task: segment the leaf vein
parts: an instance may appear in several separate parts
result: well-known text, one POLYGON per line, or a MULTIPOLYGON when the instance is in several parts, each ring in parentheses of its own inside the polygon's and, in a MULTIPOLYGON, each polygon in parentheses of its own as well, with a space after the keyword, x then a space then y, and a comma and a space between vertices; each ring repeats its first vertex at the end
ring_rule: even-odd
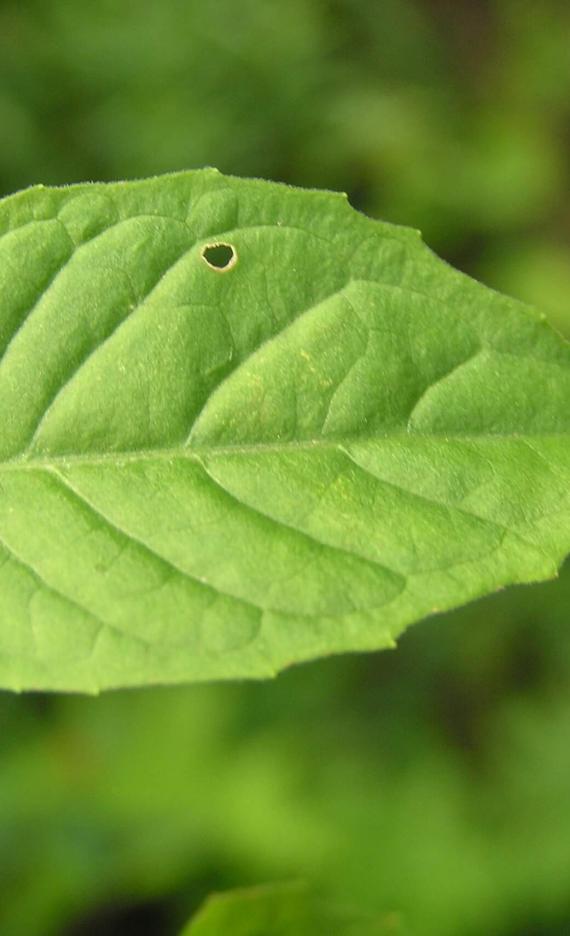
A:
POLYGON ((153 561, 158 562, 171 572, 180 576, 195 585, 214 594, 249 606, 257 613, 261 613, 264 609, 254 602, 239 596, 234 595, 208 582, 203 581, 157 551, 146 542, 110 518, 67 478, 55 468, 44 469, 59 481, 63 488, 109 528, 147 554, 153 561))
POLYGON ((387 566, 358 552, 340 547, 331 542, 320 539, 313 534, 303 530, 290 523, 275 519, 261 509, 250 504, 240 498, 232 492, 213 475, 203 460, 199 458, 199 463, 206 475, 215 486, 239 505, 270 524, 284 528, 296 534, 301 538, 321 548, 325 548, 341 555, 345 555, 377 568, 391 576, 399 579, 403 590, 406 578, 402 573, 387 566))
POLYGON ((386 480, 361 463, 348 449, 342 447, 342 451, 353 464, 367 475, 375 480, 416 500, 422 501, 431 506, 446 510, 450 513, 454 512, 476 521, 489 528, 497 530, 501 534, 507 534, 516 539, 529 550, 540 553, 551 562, 552 558, 539 546, 528 541, 513 527, 498 523, 452 503, 438 500, 411 490, 393 481, 386 480))

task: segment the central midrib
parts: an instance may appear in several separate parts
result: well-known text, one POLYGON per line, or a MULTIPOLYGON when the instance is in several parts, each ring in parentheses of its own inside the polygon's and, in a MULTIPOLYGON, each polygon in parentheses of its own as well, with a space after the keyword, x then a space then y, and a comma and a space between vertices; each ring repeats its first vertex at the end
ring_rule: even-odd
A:
POLYGON ((53 455, 20 456, 0 461, 0 472, 29 470, 74 465, 114 465, 119 468, 127 463, 141 461, 171 461, 175 459, 185 459, 198 461, 207 456, 250 454, 271 452, 280 453, 295 451, 342 451, 350 446, 397 441, 408 442, 412 440, 437 441, 444 443, 503 443, 507 441, 549 440, 554 441, 566 439, 570 445, 570 432, 540 434, 530 433, 489 433, 473 434, 451 433, 424 433, 400 431, 364 437, 356 436, 339 439, 316 439, 275 442, 238 443, 224 445, 208 444, 183 445, 176 447, 104 452, 64 453, 53 455))

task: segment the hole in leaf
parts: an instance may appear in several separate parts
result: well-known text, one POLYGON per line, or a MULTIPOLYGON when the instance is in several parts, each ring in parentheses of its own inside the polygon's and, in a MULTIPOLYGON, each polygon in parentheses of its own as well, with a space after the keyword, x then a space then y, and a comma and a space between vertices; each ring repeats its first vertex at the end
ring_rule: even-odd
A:
POLYGON ((202 251, 202 257, 209 267, 219 272, 225 272, 232 268, 237 262, 237 253, 232 245, 225 243, 213 243, 205 246, 202 251))

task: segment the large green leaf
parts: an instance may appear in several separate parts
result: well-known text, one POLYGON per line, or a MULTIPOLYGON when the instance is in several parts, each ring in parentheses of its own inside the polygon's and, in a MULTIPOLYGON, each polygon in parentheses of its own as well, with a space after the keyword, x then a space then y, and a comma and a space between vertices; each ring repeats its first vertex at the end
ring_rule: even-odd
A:
POLYGON ((198 914, 183 931, 182 936, 322 936, 400 936, 405 936, 398 915, 392 914, 374 919, 355 914, 342 913, 334 908, 322 905, 302 883, 276 884, 215 894, 208 899, 198 914))
POLYGON ((450 269, 424 246, 416 232, 372 221, 352 209, 343 196, 231 178, 208 169, 139 182, 32 189, 0 202, 0 682, 4 687, 82 690, 156 682, 268 676, 287 664, 327 653, 388 647, 408 623, 503 586, 552 577, 570 546, 570 349, 535 313, 450 269))

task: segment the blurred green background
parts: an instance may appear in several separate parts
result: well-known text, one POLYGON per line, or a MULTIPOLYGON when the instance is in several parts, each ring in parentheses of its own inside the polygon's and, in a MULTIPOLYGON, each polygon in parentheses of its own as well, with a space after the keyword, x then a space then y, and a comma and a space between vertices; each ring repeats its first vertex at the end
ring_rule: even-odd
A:
MULTIPOLYGON (((511 590, 411 630, 394 653, 333 659, 291 670, 272 683, 118 692, 98 698, 0 695, 0 935, 5 936, 172 935, 211 890, 302 876, 342 906, 404 913, 412 933, 451 936, 569 936, 570 911, 570 570, 568 566, 556 583, 511 590)), ((430 245, 454 265, 508 293, 541 306, 558 328, 570 336, 570 5, 562 0, 201 0, 0 0, 0 195, 31 184, 129 178, 210 164, 232 173, 345 190, 355 206, 379 218, 419 227, 430 245)))

